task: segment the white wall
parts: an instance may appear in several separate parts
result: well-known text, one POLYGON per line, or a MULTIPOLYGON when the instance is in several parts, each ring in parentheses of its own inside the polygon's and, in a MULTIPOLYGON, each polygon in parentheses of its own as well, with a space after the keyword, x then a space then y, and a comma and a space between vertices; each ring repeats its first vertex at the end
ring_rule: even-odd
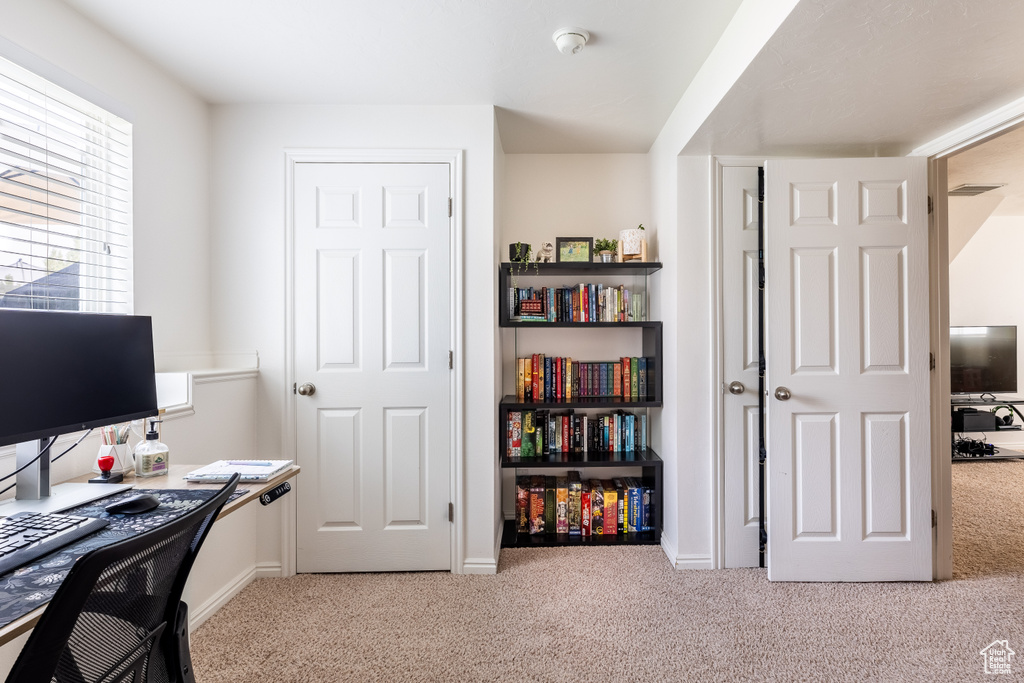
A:
MULTIPOLYGON (((1018 395, 1024 396, 1024 298, 1019 297, 1021 265, 1024 261, 1024 216, 997 216, 988 219, 949 265, 949 318, 951 326, 965 326, 1016 325, 1018 329, 1018 395)), ((1024 432, 985 433, 989 442, 1024 451, 1024 432)))
POLYGON ((285 346, 285 150, 298 148, 371 149, 465 149, 462 214, 464 229, 464 304, 464 349, 465 557, 469 570, 493 571, 495 564, 495 538, 497 533, 495 434, 497 390, 493 381, 496 358, 494 199, 496 133, 492 106, 440 107, 401 107, 226 105, 212 108, 213 156, 211 170, 212 210, 211 259, 216 266, 210 280, 216 295, 213 302, 213 338, 216 349, 255 348, 262 359, 257 401, 259 457, 293 456, 294 444, 285 442, 285 410, 290 407, 285 346))
POLYGON ((158 365, 163 360, 160 352, 203 357, 210 352, 209 314, 210 306, 207 195, 208 113, 205 103, 152 64, 57 0, 4 0, 0 35, 111 97, 133 112, 135 313, 153 316, 158 365))
POLYGON ((656 421, 655 445, 665 462, 664 525, 662 545, 675 568, 711 568, 712 528, 712 377, 710 255, 711 213, 711 159, 707 157, 678 157, 672 145, 660 138, 650 153, 655 220, 661 228, 658 233, 659 254, 665 266, 656 282, 653 301, 659 309, 655 315, 664 321, 665 373, 665 399, 660 422, 656 421))

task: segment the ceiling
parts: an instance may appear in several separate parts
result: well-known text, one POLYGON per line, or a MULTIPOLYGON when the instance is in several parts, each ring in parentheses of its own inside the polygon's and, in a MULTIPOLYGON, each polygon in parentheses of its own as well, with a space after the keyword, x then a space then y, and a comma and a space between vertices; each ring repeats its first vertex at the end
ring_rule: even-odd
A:
MULTIPOLYGON (((962 184, 1005 183, 1003 187, 981 194, 977 198, 1003 198, 990 214, 997 216, 1024 216, 1024 126, 1003 134, 993 139, 951 156, 948 161, 948 187, 952 189, 962 184)), ((973 197, 956 198, 971 201, 973 197)))
POLYGON ((503 147, 509 153, 646 152, 739 6, 738 0, 177 0, 63 0, 67 4, 136 49, 210 103, 273 103, 395 105, 495 105, 503 147), (564 56, 555 49, 551 33, 564 26, 578 26, 591 32, 591 40, 581 54, 564 56))
POLYGON ((776 156, 838 156, 901 155, 1024 95, 1024 3, 1004 0, 801 0, 692 138, 684 152, 776 156))

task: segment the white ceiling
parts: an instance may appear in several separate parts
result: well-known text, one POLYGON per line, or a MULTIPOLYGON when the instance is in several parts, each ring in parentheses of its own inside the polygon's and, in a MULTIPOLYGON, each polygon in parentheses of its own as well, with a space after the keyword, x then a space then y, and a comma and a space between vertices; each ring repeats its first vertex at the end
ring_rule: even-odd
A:
POLYGON ((775 156, 836 156, 901 155, 1024 95, 1024 2, 1015 0, 801 0, 687 146, 686 152, 775 156))
POLYGON ((646 152, 738 7, 741 0, 173 0, 63 0, 140 52, 211 103, 325 103, 383 105, 496 105, 503 147, 508 153, 646 152), (554 46, 551 33, 564 26, 578 26, 591 32, 591 41, 579 55, 562 55, 554 46))
MULTIPOLYGON (((1024 128, 1018 128, 986 142, 951 156, 948 161, 948 187, 951 189, 965 183, 978 184, 990 183, 994 184, 1005 183, 1005 186, 982 194, 978 198, 1003 197, 991 215, 1000 216, 1024 216, 1024 128)), ((961 198, 966 202, 976 198, 961 198)))

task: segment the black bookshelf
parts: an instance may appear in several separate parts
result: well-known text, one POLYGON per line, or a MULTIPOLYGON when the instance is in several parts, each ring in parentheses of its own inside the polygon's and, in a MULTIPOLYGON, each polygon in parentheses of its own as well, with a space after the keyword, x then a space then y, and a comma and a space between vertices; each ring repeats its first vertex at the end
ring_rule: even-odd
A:
POLYGON ((567 534, 536 534, 518 533, 516 529, 515 520, 506 520, 503 526, 502 547, 511 548, 586 546, 596 547, 601 546, 632 545, 660 545, 660 530, 609 535, 574 536, 567 534))
POLYGON ((638 399, 615 397, 577 397, 567 400, 519 400, 515 395, 503 396, 498 405, 499 431, 497 441, 500 467, 504 469, 538 471, 616 468, 634 468, 640 471, 645 486, 651 488, 655 520, 653 530, 611 535, 576 536, 565 534, 517 534, 515 520, 506 521, 503 527, 502 547, 532 547, 642 545, 660 544, 663 516, 663 461, 652 448, 641 451, 597 451, 545 454, 525 458, 508 456, 507 449, 509 412, 531 410, 593 409, 610 411, 660 408, 663 404, 663 365, 662 322, 649 320, 613 322, 552 322, 514 319, 510 314, 509 293, 514 281, 521 288, 532 278, 553 276, 572 277, 556 286, 571 285, 582 282, 590 284, 613 278, 643 277, 648 311, 650 306, 648 277, 662 268, 662 263, 628 261, 624 263, 559 263, 523 264, 503 263, 499 265, 499 327, 512 328, 515 335, 533 329, 558 328, 584 335, 597 333, 612 328, 639 330, 641 353, 647 364, 647 395, 638 399))

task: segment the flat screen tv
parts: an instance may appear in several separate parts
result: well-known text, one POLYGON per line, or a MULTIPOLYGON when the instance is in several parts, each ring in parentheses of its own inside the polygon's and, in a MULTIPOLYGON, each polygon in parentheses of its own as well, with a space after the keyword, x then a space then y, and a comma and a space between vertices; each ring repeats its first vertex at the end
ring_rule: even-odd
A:
POLYGON ((152 416, 158 413, 155 381, 152 325, 150 317, 66 312, 0 309, 0 446, 58 435, 152 416))
POLYGON ((1017 393, 1017 349, 1016 326, 959 326, 950 328, 950 366, 951 392, 955 394, 992 393, 1017 393))

